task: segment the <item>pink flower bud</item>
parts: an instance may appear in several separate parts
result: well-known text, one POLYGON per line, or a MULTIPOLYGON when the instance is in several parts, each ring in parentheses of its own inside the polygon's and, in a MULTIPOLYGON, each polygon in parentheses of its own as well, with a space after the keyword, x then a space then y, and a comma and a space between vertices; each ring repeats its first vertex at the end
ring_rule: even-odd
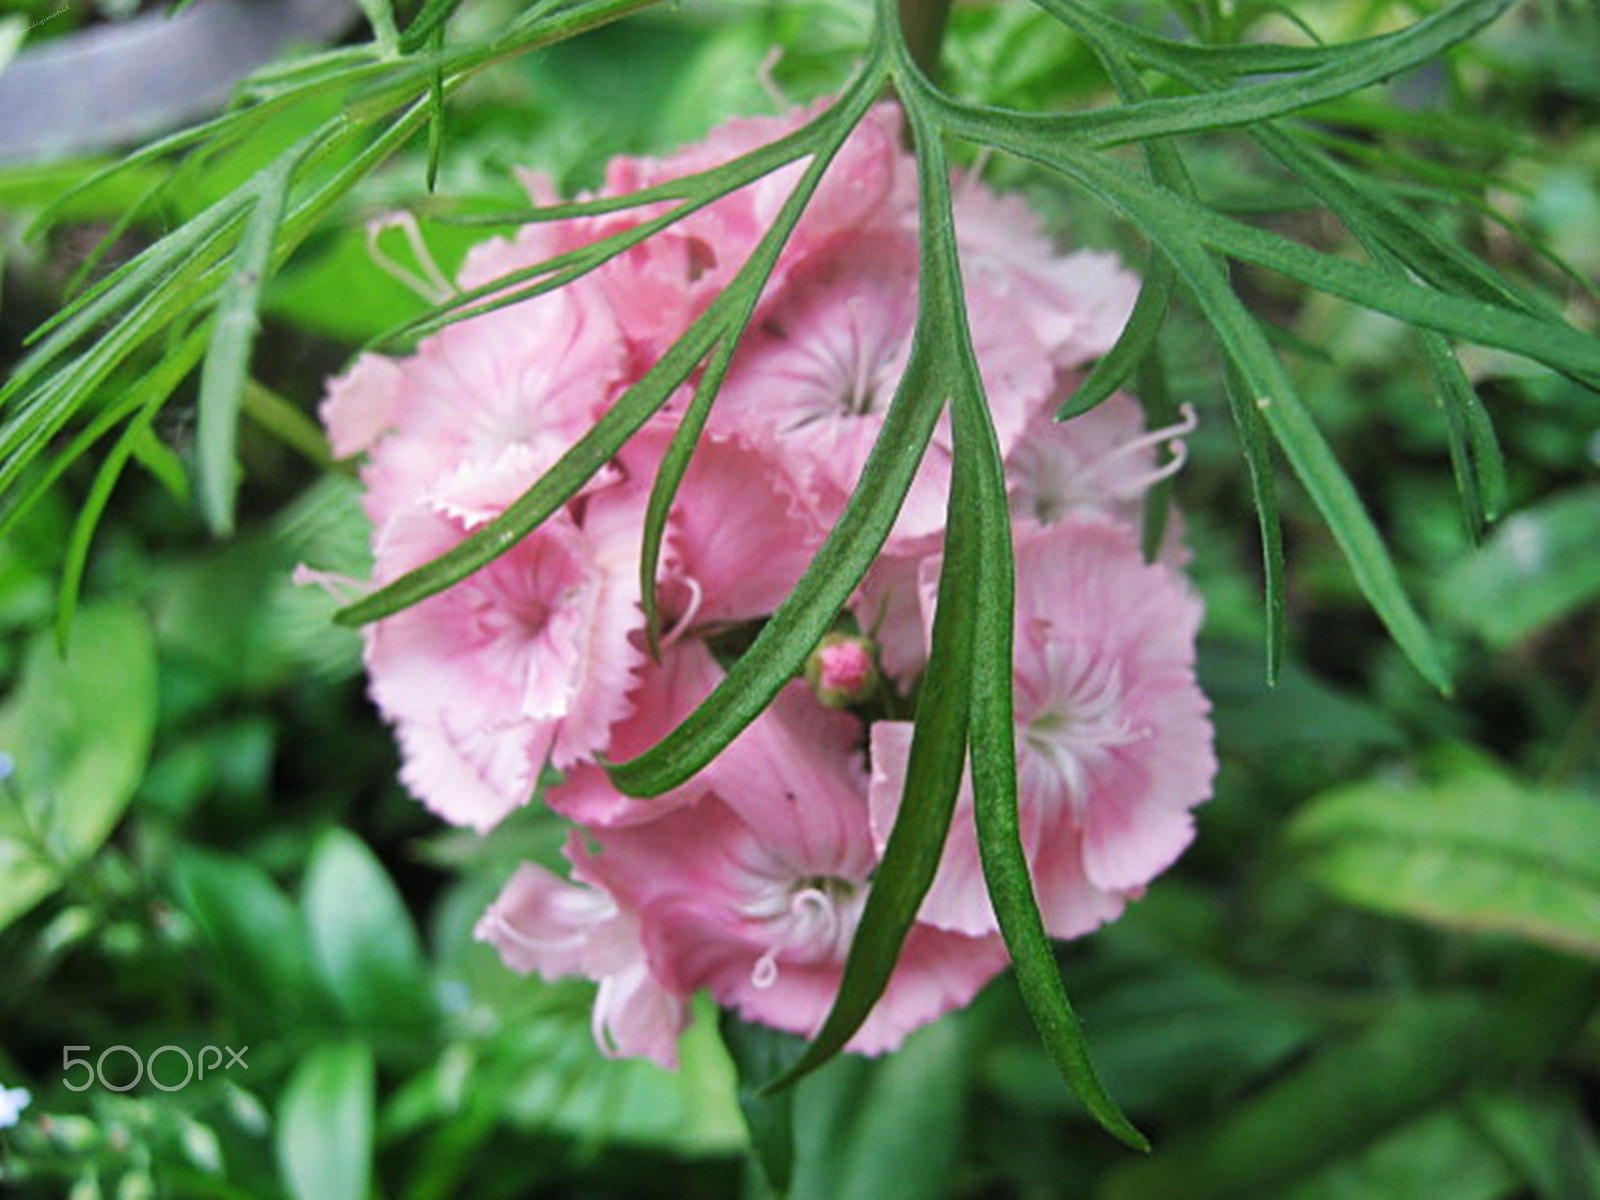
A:
POLYGON ((866 698, 876 685, 878 676, 872 644, 868 639, 835 632, 824 637, 806 663, 805 676, 820 703, 834 709, 845 708, 866 698))

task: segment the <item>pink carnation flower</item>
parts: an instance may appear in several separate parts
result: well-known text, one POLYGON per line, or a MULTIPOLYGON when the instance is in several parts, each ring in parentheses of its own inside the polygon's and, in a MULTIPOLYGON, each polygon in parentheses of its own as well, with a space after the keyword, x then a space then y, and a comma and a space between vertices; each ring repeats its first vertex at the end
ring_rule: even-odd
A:
MULTIPOLYGON (((628 636, 641 627, 637 573, 643 503, 635 488, 618 487, 587 497, 580 522, 570 511, 557 514, 505 554, 461 583, 369 627, 366 654, 373 697, 384 714, 396 723, 406 759, 401 778, 420 799, 449 820, 486 830, 528 799, 547 757, 561 769, 604 748, 611 725, 626 712, 633 670, 643 658, 628 636)), ((471 473, 397 513, 381 531, 377 545, 376 580, 384 583, 450 549, 523 487, 520 456, 514 448, 492 470, 471 473)))
MULTIPOLYGON (((1165 565, 1144 563, 1132 533, 1111 520, 1092 515, 1073 515, 1050 527, 1023 531, 1016 546, 1017 576, 1015 701, 1021 831, 1046 927, 1056 937, 1076 937, 1120 913, 1123 903, 1174 861, 1193 837, 1191 809, 1209 795, 1215 767, 1207 702, 1194 680, 1193 658, 1202 605, 1165 565)), ((920 918, 943 928, 979 935, 996 927, 981 874, 968 790, 964 789, 944 858, 920 918)), ((874 835, 883 845, 899 808, 911 735, 908 723, 880 722, 873 727, 871 796, 874 835)))
MULTIPOLYGON (((814 1034, 832 1004, 877 859, 867 820, 866 782, 856 749, 860 726, 850 717, 823 709, 800 684, 794 684, 702 774, 707 789, 691 804, 674 808, 647 822, 590 831, 599 849, 582 864, 622 908, 637 914, 652 974, 666 991, 681 996, 702 988, 752 1021, 803 1034, 814 1034)), ((973 938, 920 925, 913 930, 887 992, 847 1048, 868 1054, 893 1049, 914 1028, 968 1001, 1006 962, 998 937, 973 938)))
POLYGON ((618 905, 614 896, 588 872, 582 847, 574 833, 566 849, 577 884, 566 884, 536 864, 524 863, 474 928, 477 939, 494 945, 508 967, 523 973, 537 972, 548 981, 576 975, 600 982, 591 1020, 594 1037, 602 1051, 612 1056, 649 1058, 668 1070, 677 1068, 679 1036, 688 1022, 686 998, 663 987, 651 970, 644 951, 637 914, 618 905))
MULTIPOLYGON (((916 311, 917 246, 915 238, 904 232, 873 231, 842 240, 797 266, 741 348, 713 416, 723 426, 741 430, 788 459, 809 490, 825 528, 835 523, 860 477, 908 359, 916 311)), ((969 289, 968 308, 975 349, 1002 452, 1014 445, 1031 410, 1043 402, 1054 385, 1054 373, 1045 354, 1025 325, 1020 325, 982 288, 969 289)), ((927 544, 942 531, 950 478, 951 442, 947 419, 940 422, 887 547, 892 554, 927 544)))
POLYGON ((1104 354, 1116 341, 1131 312, 1139 287, 1137 278, 1123 268, 1114 254, 1087 250, 1065 255, 1058 253, 1040 231, 1038 218, 1019 196, 997 194, 973 180, 956 186, 953 206, 963 277, 969 290, 976 286, 989 294, 1010 319, 1025 323, 1057 367, 1073 367, 1104 354))
POLYGON ((1183 405, 1183 419, 1175 425, 1146 433, 1142 410, 1133 398, 1119 392, 1084 414, 1059 423, 1047 408, 1036 413, 1005 463, 1013 518, 1048 525, 1073 512, 1101 512, 1136 528, 1142 517, 1144 495, 1153 485, 1180 469, 1187 457, 1182 437, 1197 427, 1193 407, 1183 405), (1174 452, 1170 462, 1157 466, 1154 449, 1163 442, 1174 452))
MULTIPOLYGON (((770 227, 806 166, 802 159, 719 199, 626 252, 600 270, 597 276, 633 348, 638 369, 650 365, 731 281, 770 227)), ((791 263, 804 259, 835 234, 907 209, 915 211, 914 169, 898 148, 899 115, 891 106, 879 106, 862 121, 833 162, 783 252, 768 288, 777 288, 791 263)), ((776 140, 800 127, 824 107, 822 103, 780 116, 733 119, 715 128, 704 141, 663 158, 615 158, 608 166, 601 196, 624 195, 718 166, 776 140)), ((676 202, 662 202, 607 215, 561 223, 569 246, 585 245, 670 211, 676 202)), ((534 181, 535 201, 543 201, 543 188, 534 181)))
MULTIPOLYGON (((457 323, 423 341, 415 355, 398 361, 363 354, 348 373, 332 382, 321 412, 339 456, 366 451, 364 507, 376 525, 465 466, 494 464, 508 448, 522 447, 542 471, 591 428, 624 381, 625 353, 616 322, 591 287, 577 285, 457 323)), ((491 270, 491 261, 481 255, 476 270, 491 270)))

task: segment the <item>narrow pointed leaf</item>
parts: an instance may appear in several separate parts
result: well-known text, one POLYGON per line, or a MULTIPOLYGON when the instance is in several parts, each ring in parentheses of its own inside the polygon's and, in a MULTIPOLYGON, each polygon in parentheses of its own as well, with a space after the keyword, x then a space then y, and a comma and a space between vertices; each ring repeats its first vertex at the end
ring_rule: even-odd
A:
MULTIPOLYGON (((1505 12, 1516 0, 1459 0, 1383 42, 1370 46, 1358 55, 1345 54, 1317 68, 1256 84, 1188 97, 1152 99, 1088 113, 1034 115, 1006 114, 1044 140, 1074 139, 1100 148, 1148 138, 1237 126, 1291 113, 1356 91, 1431 60, 1505 12)), ((1065 15, 1070 6, 1046 1, 1047 10, 1065 15)))
POLYGON ((1135 304, 1115 344, 1095 365, 1055 414, 1056 421, 1064 421, 1092 410, 1125 384, 1146 357, 1154 352, 1156 339, 1165 320, 1175 280, 1170 263, 1157 254, 1152 258, 1143 278, 1135 304))
POLYGON ((235 457, 240 403, 259 322, 258 309, 263 288, 271 269, 277 233, 297 167, 313 143, 308 139, 265 170, 252 190, 256 199, 235 257, 230 285, 219 308, 201 373, 196 438, 198 496, 203 514, 214 532, 222 536, 233 531, 237 467, 235 457))
POLYGON ((446 589, 501 556, 573 497, 667 401, 675 389, 688 377, 723 331, 724 312, 714 303, 658 362, 613 405, 551 468, 501 514, 441 556, 409 572, 335 614, 336 623, 353 627, 385 617, 446 589))
MULTIPOLYGON (((951 401, 954 445, 949 544, 954 550, 958 518, 967 556, 958 565, 967 574, 972 608, 961 613, 968 659, 957 684, 971 697, 967 746, 970 757, 978 843, 986 886, 1026 1005, 1057 1070, 1101 1126, 1133 1149, 1148 1150, 1150 1145, 1105 1091, 1090 1060, 1085 1035, 1068 999, 1038 906, 1021 840, 1018 816, 1015 719, 1013 713, 1015 576, 1009 505, 1002 460, 970 337, 955 248, 947 172, 938 135, 913 113, 924 180, 924 226, 945 231, 945 239, 934 248, 943 268, 933 274, 935 285, 946 288, 943 304, 957 373, 951 401)), ((944 573, 936 622, 943 616, 944 573)))
POLYGON ((796 674, 854 590, 886 540, 942 409, 942 380, 925 351, 919 355, 916 350, 885 417, 884 426, 842 516, 791 593, 707 700, 658 744, 634 759, 608 767, 613 784, 627 795, 651 796, 680 785, 704 767, 749 723, 796 674))
POLYGON ((1104 158, 1020 129, 1008 115, 960 108, 944 102, 941 121, 957 135, 1019 155, 1084 184, 1127 215, 1151 237, 1160 226, 1226 255, 1267 268, 1316 288, 1410 323, 1533 359, 1584 382, 1600 383, 1600 341, 1561 322, 1473 299, 1445 294, 1373 267, 1332 256, 1218 214, 1196 202, 1151 185, 1104 158))
POLYGON ((838 1053, 865 1021, 888 984, 902 948, 936 872, 953 814, 963 771, 969 714, 966 684, 975 666, 974 621, 980 601, 973 561, 976 552, 968 487, 957 474, 952 480, 946 538, 928 666, 920 689, 915 726, 900 806, 850 948, 837 998, 818 1034, 800 1058, 771 1086, 788 1086, 838 1053))
POLYGON ((659 630, 656 603, 656 576, 668 515, 718 393, 779 256, 834 158, 865 112, 876 91, 876 84, 864 86, 873 76, 863 72, 828 114, 831 127, 772 223, 728 290, 740 294, 743 302, 730 313, 728 330, 712 353, 690 403, 664 455, 647 503, 640 563, 640 581, 648 640, 653 653, 658 651, 659 630))
POLYGON ((1286 635, 1286 589, 1281 524, 1278 507, 1274 468, 1261 414, 1235 363, 1229 360, 1224 373, 1225 390, 1247 468, 1252 498, 1260 529, 1263 560, 1263 589, 1266 607, 1266 674, 1268 682, 1275 684, 1281 671, 1286 635))
POLYGON ((131 421, 101 462, 93 482, 78 511, 66 548, 56 612, 56 640, 61 652, 65 654, 92 538, 122 472, 139 439, 148 431, 159 405, 148 404, 131 421))
POLYGON ((1098 162, 1086 171, 1087 158, 1075 158, 1069 163, 1065 159, 1055 168, 1090 185, 1125 210, 1170 257, 1193 293, 1265 420, 1342 548, 1359 585, 1398 643, 1422 675, 1441 689, 1448 690, 1448 679, 1429 632, 1405 594, 1384 544, 1349 480, 1309 416, 1256 321, 1238 299, 1225 275, 1199 240, 1199 231, 1180 223, 1164 206, 1166 201, 1182 206, 1180 198, 1165 196, 1151 203, 1156 194, 1120 171, 1114 183, 1108 182, 1098 162))
MULTIPOLYGON (((802 1055, 772 1086, 788 1086, 838 1053, 865 1021, 888 984, 906 938, 935 875, 953 814, 964 768, 970 703, 967 683, 976 667, 974 630, 981 597, 976 566, 981 537, 970 473, 956 460, 947 505, 946 534, 928 664, 921 687, 900 806, 853 939, 838 994, 822 1028, 802 1055)), ((933 332, 946 337, 963 318, 951 301, 960 284, 949 277, 954 261, 954 229, 948 201, 935 203, 947 171, 941 148, 914 110, 909 113, 917 151, 920 189, 921 249, 919 264, 918 338, 933 332)), ((950 361, 941 351, 933 376, 939 387, 933 394, 941 408, 950 385, 950 361)))

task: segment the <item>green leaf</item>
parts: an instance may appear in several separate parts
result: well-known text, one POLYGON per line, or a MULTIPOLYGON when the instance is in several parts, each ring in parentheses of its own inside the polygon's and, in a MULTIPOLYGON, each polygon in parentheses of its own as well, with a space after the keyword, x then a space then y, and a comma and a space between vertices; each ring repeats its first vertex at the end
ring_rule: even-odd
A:
POLYGON ((1224 363, 1224 387, 1246 464, 1252 499, 1260 530, 1263 564, 1263 588, 1266 605, 1266 676, 1269 683, 1276 683, 1281 673, 1287 630, 1284 558, 1274 470, 1263 420, 1236 362, 1230 359, 1224 363))
MULTIPOLYGON (((1214 259, 1196 239, 1195 231, 1161 209, 1156 193, 1120 171, 1118 184, 1110 184, 1103 195, 1124 207, 1170 257, 1199 302, 1227 356, 1337 540, 1364 594, 1420 674, 1446 692, 1449 682, 1431 635, 1401 587, 1389 554, 1350 481, 1312 421, 1285 370, 1274 355, 1258 323, 1246 309, 1214 259)), ((1098 189, 1107 178, 1105 165, 1086 158, 1052 165, 1098 189)), ((1174 196, 1174 204, 1188 203, 1174 196)))
POLYGON ((670 510, 718 393, 781 252, 832 161, 865 112, 875 93, 871 73, 862 73, 830 112, 826 133, 769 228, 728 289, 743 299, 729 314, 726 331, 712 351, 690 402, 657 470, 647 506, 640 563, 640 584, 648 638, 652 653, 660 650, 655 588, 660 554, 670 510))
POLYGON ((1152 259, 1144 275, 1135 304, 1116 342, 1062 404, 1054 416, 1057 421, 1065 421, 1092 410, 1121 387, 1132 377, 1146 357, 1154 352, 1157 335, 1165 320, 1175 280, 1170 261, 1158 255, 1152 259))
POLYGON ((326 1011, 301 913, 266 873, 245 859, 191 846, 182 848, 173 865, 175 895, 197 925, 212 961, 215 978, 226 991, 247 1030, 298 1030, 326 1011))
MULTIPOLYGON (((1345 95, 1433 59, 1506 11, 1516 0, 1459 0, 1387 39, 1369 41, 1359 51, 1347 47, 1327 48, 1332 60, 1302 73, 1198 96, 1147 100, 1092 112, 1020 117, 1039 138, 1054 141, 1073 139, 1103 147, 1140 139, 1235 126, 1280 116, 1345 95)), ((1041 0, 1044 8, 1098 40, 1110 25, 1083 20, 1078 6, 1067 0, 1041 0)))
POLYGON ((119 820, 142 777, 151 749, 157 716, 157 668, 154 641, 145 616, 132 605, 95 604, 80 610, 70 651, 61 657, 51 638, 41 633, 31 643, 18 685, 0 712, 0 750, 10 758, 8 777, 0 780, 0 928, 52 891, 99 849, 119 820))
POLYGON ((320 1044, 299 1064, 286 1085, 279 1111, 275 1141, 277 1160, 287 1188, 295 1200, 367 1200, 371 1180, 374 1133, 375 1068, 370 1050, 360 1042, 320 1044))
POLYGON ((1110 161, 1083 148, 1039 134, 1011 114, 963 108, 932 93, 929 101, 939 106, 941 123, 959 136, 1018 155, 1085 185, 1130 218, 1145 234, 1167 247, 1177 237, 1283 274, 1311 286, 1410 323, 1537 360, 1584 383, 1600 382, 1600 341, 1559 321, 1496 304, 1440 292, 1366 265, 1335 257, 1221 215, 1193 200, 1153 186, 1110 161))
POLYGON ((1453 566, 1438 583, 1436 598, 1441 613, 1465 628, 1471 629, 1497 648, 1508 647, 1593 601, 1600 593, 1600 486, 1574 489, 1522 511, 1504 521, 1480 550, 1453 566))
POLYGON ((327 830, 313 846, 303 890, 303 906, 312 949, 322 978, 347 1018, 360 1030, 407 1040, 423 1035, 432 1018, 431 987, 419 939, 400 894, 380 862, 360 839, 337 827, 327 830))
POLYGON ((1106 1093, 1090 1061, 1083 1032, 1068 1000, 1035 897, 1019 830, 1013 700, 1014 670, 1015 571, 1004 469, 971 339, 960 281, 946 165, 938 132, 912 111, 923 190, 924 228, 933 232, 929 289, 943 289, 941 298, 958 374, 951 403, 954 442, 950 511, 935 633, 944 618, 945 572, 965 572, 968 591, 956 593, 966 604, 955 620, 970 633, 963 658, 954 663, 955 686, 969 688, 970 725, 965 739, 970 756, 977 836, 985 882, 1029 1013, 1060 1074, 1103 1128, 1134 1149, 1149 1150, 1149 1144, 1106 1093))
POLYGON ((1291 822, 1286 834, 1305 872, 1342 901, 1458 930, 1504 934, 1591 958, 1600 958, 1600 812, 1591 795, 1529 785, 1504 775, 1491 764, 1475 757, 1450 765, 1435 780, 1406 784, 1369 780, 1314 798, 1291 822))
POLYGON ((82 503, 67 543, 57 606, 56 633, 57 643, 63 653, 67 651, 80 588, 93 535, 126 463, 141 439, 149 434, 157 406, 147 403, 145 408, 132 419, 101 462, 91 486, 82 503))
MULTIPOLYGON (((771 1086, 786 1087, 836 1055, 859 1029, 886 988, 906 938, 936 872, 959 791, 965 755, 969 707, 966 684, 974 665, 973 617, 978 601, 972 507, 963 503, 964 485, 959 473, 954 477, 947 510, 947 531, 928 666, 921 687, 901 803, 851 945, 837 996, 822 1027, 801 1057, 771 1086)), ((910 362, 867 466, 870 472, 890 434, 890 424, 907 394, 917 399, 936 417, 949 390, 949 363, 940 342, 930 351, 927 344, 960 316, 951 310, 954 231, 947 200, 943 207, 927 203, 943 169, 942 155, 927 163, 926 130, 916 126, 922 222, 919 270, 919 309, 910 362)), ((931 419, 914 456, 907 455, 913 468, 920 459, 932 425, 931 419)), ((860 498, 867 479, 866 471, 850 506, 860 498)), ((806 574, 816 571, 821 552, 806 574)), ((870 548, 875 556, 883 538, 870 548)))
POLYGON ((736 1069, 738 1080, 738 1102, 750 1136, 751 1147, 773 1193, 785 1197, 790 1190, 795 1162, 794 1120, 794 1091, 790 1089, 767 1095, 762 1089, 788 1062, 794 1059, 803 1043, 800 1038, 742 1020, 730 1010, 723 1010, 720 1022, 721 1036, 736 1069))
POLYGON ((300 165, 322 139, 313 134, 268 167, 248 189, 254 200, 234 259, 232 276, 217 313, 201 373, 196 438, 196 463, 200 509, 216 534, 232 533, 236 474, 235 450, 241 397, 248 378, 250 357, 259 325, 260 297, 278 247, 277 232, 286 210, 289 190, 300 165))
MULTIPOLYGON (((839 1129, 841 1143, 830 1146, 827 1189, 796 1187, 796 1200, 936 1200, 951 1195, 961 1146, 972 1048, 959 1019, 952 1016, 915 1031, 900 1049, 873 1064, 862 1096, 845 1126, 839 1129)), ((810 1162, 797 1170, 797 1185, 804 1185, 816 1172, 810 1162)), ((800 1104, 810 1098, 802 1092, 800 1104)))
POLYGON ((1453 1200, 1499 1200, 1519 1193, 1517 1175, 1459 1105, 1429 1112, 1383 1136, 1359 1152, 1335 1161, 1292 1189, 1285 1200, 1369 1200, 1373 1197, 1448 1196, 1453 1200))
POLYGON ((1425 997, 1399 1006, 1369 1029, 1328 1046, 1292 1074, 1228 1110, 1219 1120, 1163 1143, 1160 1155, 1114 1172, 1101 1191, 1106 1200, 1203 1200, 1274 1195, 1290 1184, 1309 1177, 1327 1161, 1362 1148, 1446 1097, 1476 1066, 1475 1040, 1485 1035, 1490 1011, 1481 1001, 1467 997, 1425 997))

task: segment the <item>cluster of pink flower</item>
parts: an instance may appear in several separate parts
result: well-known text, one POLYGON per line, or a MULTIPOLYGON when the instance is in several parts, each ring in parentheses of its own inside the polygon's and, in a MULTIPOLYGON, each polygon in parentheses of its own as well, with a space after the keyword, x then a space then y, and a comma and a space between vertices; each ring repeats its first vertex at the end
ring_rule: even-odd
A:
MULTIPOLYGON (((444 818, 485 831, 532 797, 547 763, 563 774, 543 800, 578 825, 566 845, 572 882, 524 864, 478 926, 514 969, 598 980, 593 1027, 603 1049, 673 1065, 690 995, 702 988, 749 1020, 800 1033, 814 1032, 827 1010, 902 792, 911 724, 862 716, 884 710, 882 689, 909 694, 926 660, 950 472, 949 425, 941 425, 884 552, 852 601, 850 620, 872 640, 831 639, 814 660, 811 686, 797 679, 706 771, 667 795, 638 801, 615 790, 596 758, 622 761, 652 744, 708 694, 723 674, 706 636, 771 615, 834 523, 859 475, 907 356, 914 318, 917 235, 915 172, 893 108, 874 110, 846 144, 781 257, 672 510, 658 591, 668 633, 659 662, 645 653, 637 567, 647 493, 683 400, 668 405, 579 496, 516 547, 465 582, 369 628, 366 649, 373 699, 398 732, 407 787, 444 818)), ((1155 564, 1143 561, 1135 532, 1145 490, 1161 474, 1154 448, 1189 425, 1146 435, 1138 405, 1123 395, 1064 425, 1051 419, 1081 364, 1109 348, 1137 287, 1109 254, 1054 252, 1025 206, 966 178, 956 187, 957 227, 973 335, 1013 494, 1016 559, 1016 732, 1023 836, 1049 932, 1072 938, 1114 917, 1192 838, 1191 808, 1207 796, 1214 770, 1207 705, 1192 675, 1200 605, 1178 572, 1175 541, 1155 564)), ((391 580, 455 545, 523 492, 729 283, 795 181, 798 164, 715 202, 567 288, 453 325, 401 361, 366 355, 330 387, 323 414, 339 455, 362 454, 379 583, 391 580)), ((910 1030, 969 1000, 1007 961, 979 870, 968 794, 963 793, 940 872, 885 994, 850 1046, 868 1054, 894 1048, 910 1030)), ((460 276, 474 287, 645 219, 659 209, 540 224, 475 248, 460 276)), ((617 159, 603 189, 619 195, 725 161, 796 127, 799 115, 729 122, 698 146, 663 160, 617 159)))

